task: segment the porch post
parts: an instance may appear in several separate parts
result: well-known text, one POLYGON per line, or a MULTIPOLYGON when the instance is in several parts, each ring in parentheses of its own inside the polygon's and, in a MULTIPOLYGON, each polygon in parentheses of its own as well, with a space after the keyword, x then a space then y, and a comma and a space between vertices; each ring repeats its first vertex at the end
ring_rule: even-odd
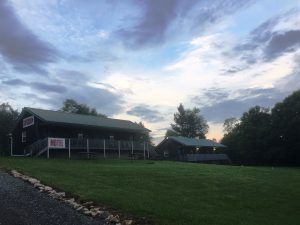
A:
POLYGON ((118 146, 119 156, 119 160, 121 156, 120 151, 120 139, 118 142, 118 146))
POLYGON ((14 137, 10 136, 10 146, 11 150, 10 148, 11 152, 11 156, 13 156, 13 138, 14 137))
POLYGON ((146 158, 146 143, 144 141, 144 161, 146 158))
POLYGON ((47 159, 49 159, 49 138, 47 138, 47 159))
POLYGON ((89 154, 89 139, 87 139, 87 151, 89 154))
POLYGON ((105 146, 106 148, 105 143, 105 138, 104 141, 104 150, 103 155, 104 153, 104 158, 106 158, 106 154, 105 149, 106 151, 105 146))
POLYGON ((149 143, 147 143, 147 147, 148 159, 150 158, 149 147, 149 143))
POLYGON ((68 141, 68 147, 69 159, 71 158, 71 151, 70 142, 70 138, 68 139, 69 143, 68 141))
POLYGON ((47 159, 49 159, 49 147, 47 147, 47 159))
POLYGON ((133 145, 133 141, 131 142, 132 146, 132 156, 133 154, 133 147, 134 149, 133 145))

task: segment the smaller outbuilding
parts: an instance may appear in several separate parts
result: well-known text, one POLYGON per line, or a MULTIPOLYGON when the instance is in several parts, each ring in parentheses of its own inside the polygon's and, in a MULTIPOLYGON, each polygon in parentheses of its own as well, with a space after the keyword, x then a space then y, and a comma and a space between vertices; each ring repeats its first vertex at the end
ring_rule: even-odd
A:
POLYGON ((157 145, 156 150, 157 153, 161 158, 166 159, 180 161, 200 162, 223 163, 230 163, 229 157, 225 154, 215 154, 216 149, 221 148, 226 148, 226 146, 211 140, 206 139, 202 139, 190 138, 179 136, 172 136, 166 138, 160 143, 157 145))

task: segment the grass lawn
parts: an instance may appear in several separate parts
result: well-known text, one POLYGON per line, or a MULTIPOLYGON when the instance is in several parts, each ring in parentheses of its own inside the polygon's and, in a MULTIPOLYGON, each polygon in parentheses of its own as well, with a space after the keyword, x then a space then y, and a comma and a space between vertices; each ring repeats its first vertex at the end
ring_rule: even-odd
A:
POLYGON ((151 164, 144 161, 113 160, 75 160, 55 159, 5 158, 0 158, 0 168, 14 169, 42 180, 44 183, 74 194, 85 200, 90 200, 113 207, 138 216, 145 216, 153 220, 155 224, 166 225, 287 225, 298 225, 300 221, 300 168, 294 168, 246 167, 223 166, 157 161, 151 164))

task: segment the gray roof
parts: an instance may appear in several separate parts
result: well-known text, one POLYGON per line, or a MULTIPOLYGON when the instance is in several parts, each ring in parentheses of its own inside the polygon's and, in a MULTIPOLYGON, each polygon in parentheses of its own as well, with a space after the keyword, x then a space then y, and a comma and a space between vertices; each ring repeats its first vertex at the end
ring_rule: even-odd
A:
POLYGON ((164 140, 173 140, 185 146, 194 147, 226 147, 226 146, 213 141, 212 140, 204 139, 189 138, 180 136, 171 136, 164 140))
POLYGON ((136 123, 126 120, 114 119, 102 117, 95 116, 85 115, 70 113, 59 111, 46 110, 26 107, 23 110, 35 116, 45 122, 55 123, 68 124, 78 125, 85 126, 89 126, 105 128, 112 129, 119 129, 128 130, 136 132, 148 132, 151 131, 143 127, 136 123))

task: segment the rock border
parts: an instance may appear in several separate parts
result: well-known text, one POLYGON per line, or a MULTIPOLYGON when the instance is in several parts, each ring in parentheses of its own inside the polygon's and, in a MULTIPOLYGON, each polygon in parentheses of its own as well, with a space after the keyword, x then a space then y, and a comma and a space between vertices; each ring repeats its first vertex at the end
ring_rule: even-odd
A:
POLYGON ((151 225, 152 223, 144 218, 138 219, 131 217, 126 216, 114 210, 110 210, 104 207, 94 205, 94 202, 91 201, 87 202, 81 202, 74 197, 70 197, 64 192, 59 191, 49 186, 42 184, 38 179, 30 177, 31 176, 24 175, 19 172, 15 170, 11 170, 10 173, 13 176, 29 183, 41 192, 47 194, 54 199, 61 201, 65 203, 75 210, 83 214, 94 218, 98 218, 105 221, 106 224, 117 225, 151 225))

